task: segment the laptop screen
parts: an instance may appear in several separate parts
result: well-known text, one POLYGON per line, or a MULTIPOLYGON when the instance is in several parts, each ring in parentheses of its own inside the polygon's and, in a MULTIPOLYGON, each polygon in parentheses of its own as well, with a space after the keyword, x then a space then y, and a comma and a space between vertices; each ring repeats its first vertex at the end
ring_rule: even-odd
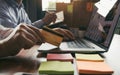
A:
POLYGON ((106 18, 105 18, 96 12, 97 10, 97 8, 94 9, 93 14, 91 17, 91 19, 89 25, 87 29, 87 32, 85 33, 85 37, 90 40, 94 42, 107 48, 109 48, 109 46, 111 42, 114 32, 115 28, 117 24, 120 10, 120 9, 119 5, 118 8, 114 11, 114 15, 112 20, 106 20, 106 18))

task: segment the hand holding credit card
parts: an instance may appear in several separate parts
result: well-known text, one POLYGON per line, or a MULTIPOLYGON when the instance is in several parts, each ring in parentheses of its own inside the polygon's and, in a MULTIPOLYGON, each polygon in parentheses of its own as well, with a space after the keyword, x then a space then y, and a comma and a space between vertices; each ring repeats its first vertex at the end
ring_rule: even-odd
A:
POLYGON ((55 31, 54 31, 46 26, 42 28, 44 29, 41 31, 41 32, 46 42, 56 46, 59 46, 63 39, 63 35, 55 31))

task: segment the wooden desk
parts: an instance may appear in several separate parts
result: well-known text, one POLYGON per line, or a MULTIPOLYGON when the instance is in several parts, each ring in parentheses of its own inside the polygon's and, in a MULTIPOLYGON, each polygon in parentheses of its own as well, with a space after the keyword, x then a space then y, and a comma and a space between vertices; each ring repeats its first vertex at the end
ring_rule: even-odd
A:
MULTIPOLYGON (((35 46, 28 50, 21 50, 21 52, 16 56, 6 58, 0 59, 0 75, 7 75, 3 73, 7 73, 9 75, 17 75, 17 72, 22 72, 35 73, 30 75, 39 75, 38 72, 38 68, 40 64, 41 59, 39 58, 37 58, 38 52, 37 53, 37 48, 40 46, 36 45, 35 46)), ((117 44, 111 48, 108 52, 103 54, 103 55, 105 58, 105 60, 108 64, 109 65, 113 68, 114 71, 113 75, 120 75, 120 57, 119 59, 120 55, 120 51, 119 48, 120 50, 119 44, 117 44)), ((76 72, 74 75, 78 75, 76 72)), ((39 55, 41 55, 40 53, 39 55)))

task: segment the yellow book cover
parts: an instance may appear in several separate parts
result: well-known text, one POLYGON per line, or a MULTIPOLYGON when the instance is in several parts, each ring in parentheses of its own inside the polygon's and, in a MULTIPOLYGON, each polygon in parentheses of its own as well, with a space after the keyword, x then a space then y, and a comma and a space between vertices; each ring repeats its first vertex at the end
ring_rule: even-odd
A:
POLYGON ((101 61, 101 62, 105 60, 98 54, 78 54, 76 53, 75 55, 77 60, 92 61, 99 61, 97 62, 101 61))

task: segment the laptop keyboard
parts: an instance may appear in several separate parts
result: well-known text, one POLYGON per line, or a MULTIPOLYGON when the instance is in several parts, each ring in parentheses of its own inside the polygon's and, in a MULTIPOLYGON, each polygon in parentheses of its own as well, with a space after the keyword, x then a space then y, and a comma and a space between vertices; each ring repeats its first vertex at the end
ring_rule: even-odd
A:
POLYGON ((95 48, 86 43, 82 40, 77 39, 77 40, 67 42, 68 46, 68 47, 73 48, 95 48))

